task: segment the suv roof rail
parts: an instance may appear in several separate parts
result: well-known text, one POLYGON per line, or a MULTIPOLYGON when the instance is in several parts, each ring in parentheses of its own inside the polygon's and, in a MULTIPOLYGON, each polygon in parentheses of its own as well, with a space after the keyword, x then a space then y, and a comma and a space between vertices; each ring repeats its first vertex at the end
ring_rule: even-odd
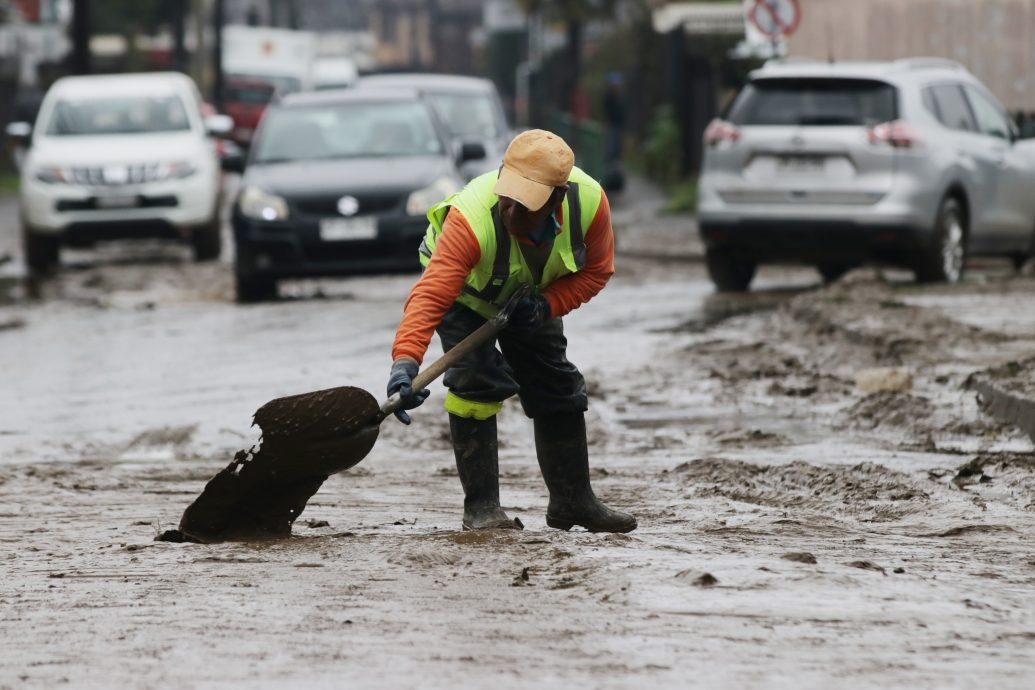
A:
POLYGON ((967 69, 960 63, 952 59, 933 57, 918 57, 916 58, 907 58, 895 60, 893 64, 896 68, 907 70, 930 69, 949 69, 963 71, 967 69))
POLYGON ((786 57, 769 58, 764 62, 763 67, 767 68, 769 67, 790 64, 817 64, 825 61, 823 61, 815 58, 794 56, 784 56, 786 57))

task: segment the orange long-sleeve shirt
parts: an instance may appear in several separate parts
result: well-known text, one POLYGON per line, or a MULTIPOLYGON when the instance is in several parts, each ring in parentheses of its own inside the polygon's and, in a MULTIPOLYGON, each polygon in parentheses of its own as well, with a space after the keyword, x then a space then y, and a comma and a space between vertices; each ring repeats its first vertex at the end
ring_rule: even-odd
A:
MULTIPOLYGON (((392 351, 393 362, 403 356, 421 363, 437 325, 461 292, 466 278, 479 261, 481 252, 476 236, 467 221, 457 209, 450 208, 431 259, 422 276, 412 289, 405 304, 403 317, 397 331, 392 351)), ((549 302, 551 317, 564 316, 592 298, 603 288, 614 272, 614 243, 609 206, 606 196, 602 194, 601 201, 591 224, 585 233, 586 263, 582 270, 562 277, 547 286, 542 293, 549 302)), ((563 221, 560 207, 557 212, 558 223, 563 221)), ((524 238, 516 238, 518 242, 530 243, 524 238)))

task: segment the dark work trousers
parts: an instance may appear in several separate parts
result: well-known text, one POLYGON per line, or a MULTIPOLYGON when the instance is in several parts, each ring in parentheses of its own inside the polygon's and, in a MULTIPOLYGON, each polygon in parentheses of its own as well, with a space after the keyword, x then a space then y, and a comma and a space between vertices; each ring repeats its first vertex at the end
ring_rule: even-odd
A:
MULTIPOLYGON (((518 334, 505 329, 498 334, 496 342, 488 342, 466 356, 446 372, 443 382, 453 395, 472 402, 487 403, 501 402, 515 394, 519 395, 525 414, 531 418, 558 412, 586 411, 588 406, 585 381, 579 369, 566 359, 566 342, 561 318, 552 318, 531 334, 518 334)), ((446 352, 486 322, 484 318, 462 304, 454 304, 444 316, 437 329, 443 348, 446 352)))

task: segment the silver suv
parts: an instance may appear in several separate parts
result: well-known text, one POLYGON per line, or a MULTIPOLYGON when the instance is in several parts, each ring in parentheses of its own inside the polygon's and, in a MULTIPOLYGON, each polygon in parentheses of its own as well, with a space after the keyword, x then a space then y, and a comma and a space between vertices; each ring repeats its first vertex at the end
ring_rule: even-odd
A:
POLYGON ((1035 142, 1017 142, 1017 128, 991 93, 959 64, 946 60, 922 58, 883 63, 827 63, 797 60, 773 62, 754 72, 723 118, 712 121, 705 133, 705 158, 699 186, 699 222, 711 278, 720 291, 747 290, 759 263, 798 262, 815 265, 828 282, 865 261, 909 267, 920 282, 959 281, 967 255, 1007 255, 1020 267, 1035 250, 1035 142))

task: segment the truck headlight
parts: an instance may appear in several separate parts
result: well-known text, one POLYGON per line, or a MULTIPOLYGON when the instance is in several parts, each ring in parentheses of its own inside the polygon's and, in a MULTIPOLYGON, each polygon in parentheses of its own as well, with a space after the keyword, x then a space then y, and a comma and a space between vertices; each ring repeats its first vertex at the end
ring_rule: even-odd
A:
POLYGON ((70 182, 70 178, 61 167, 53 166, 45 166, 36 170, 34 176, 36 180, 48 184, 65 183, 70 182))
POLYGON ((460 190, 462 185, 459 180, 450 176, 443 176, 424 188, 412 192, 407 199, 406 208, 407 214, 413 216, 424 216, 431 207, 460 190))
POLYGON ((193 163, 186 161, 176 161, 163 164, 159 167, 158 180, 171 179, 182 179, 193 175, 197 170, 193 163))
POLYGON ((248 186, 242 192, 239 198, 239 207, 242 214, 248 218, 267 221, 287 220, 289 214, 287 203, 282 197, 268 193, 254 186, 248 186))

